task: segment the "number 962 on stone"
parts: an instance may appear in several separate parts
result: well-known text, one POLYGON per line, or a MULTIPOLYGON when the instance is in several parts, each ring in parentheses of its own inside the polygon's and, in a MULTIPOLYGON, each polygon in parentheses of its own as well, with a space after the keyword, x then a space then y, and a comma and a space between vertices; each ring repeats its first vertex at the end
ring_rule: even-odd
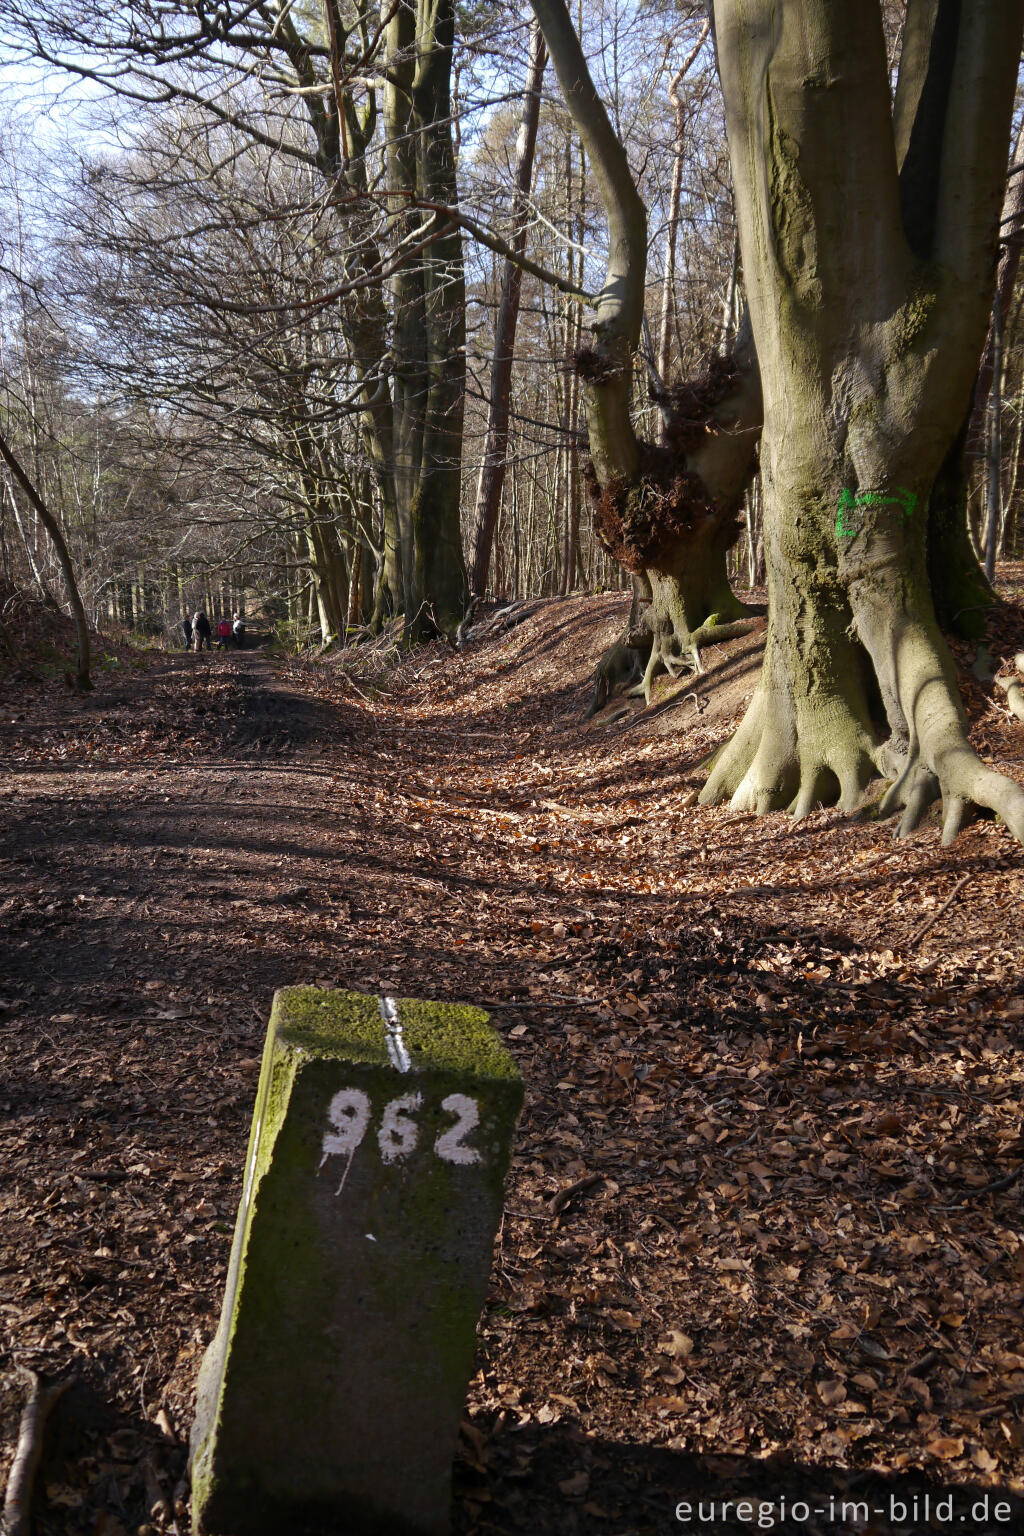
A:
MULTIPOLYGON (((375 1142, 384 1164, 399 1164, 419 1149, 425 1132, 419 1118, 424 1106, 424 1094, 418 1091, 405 1093, 389 1100, 375 1124, 371 1097, 359 1088, 344 1088, 334 1094, 328 1107, 328 1127, 323 1137, 321 1168, 332 1158, 339 1157, 350 1161, 361 1144, 369 1137, 375 1142)), ((470 1166, 482 1162, 481 1153, 473 1143, 473 1133, 480 1123, 479 1102, 463 1093, 449 1093, 440 1102, 440 1112, 452 1122, 439 1132, 432 1132, 432 1153, 442 1161, 457 1166, 470 1166)))

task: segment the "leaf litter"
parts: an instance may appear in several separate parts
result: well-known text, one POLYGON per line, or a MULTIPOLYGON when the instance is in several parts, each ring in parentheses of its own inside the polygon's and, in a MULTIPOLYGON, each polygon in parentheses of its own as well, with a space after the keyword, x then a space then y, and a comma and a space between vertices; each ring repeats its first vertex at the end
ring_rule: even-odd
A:
MULTIPOLYGON (((592 661, 622 621, 620 598, 539 603, 525 621, 458 655, 433 647, 368 678, 351 655, 314 667, 263 656, 128 655, 86 700, 15 674, 0 687, 4 732, 0 904, 7 949, 0 1002, 0 1089, 5 1175, 0 1193, 0 1478, 16 1442, 21 1366, 74 1381, 60 1403, 37 1506, 37 1533, 188 1530, 184 1468, 196 1370, 217 1318, 264 1030, 274 987, 305 981, 484 1002, 523 1067, 528 1092, 457 1462, 457 1532, 669 1532, 679 1499, 861 1499, 888 1511, 893 1490, 1005 1498, 1019 1521, 1024 1465, 1020 852, 993 823, 978 823, 943 851, 934 822, 900 845, 886 825, 822 810, 799 824, 688 806, 703 759, 739 718, 757 660, 748 640, 720 648, 702 677, 581 725, 592 661)), ((1003 770, 1024 778, 1024 735, 979 684, 968 700, 980 749, 1003 770)), ((909 1528, 872 1513, 870 1530, 909 1528)))

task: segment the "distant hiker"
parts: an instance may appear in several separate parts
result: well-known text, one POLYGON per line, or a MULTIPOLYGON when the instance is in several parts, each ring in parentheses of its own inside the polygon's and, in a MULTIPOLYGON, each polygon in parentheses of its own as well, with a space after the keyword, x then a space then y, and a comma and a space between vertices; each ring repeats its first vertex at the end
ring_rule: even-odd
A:
POLYGON ((232 637, 232 622, 226 618, 222 618, 218 623, 217 631, 218 641, 218 650, 224 650, 227 646, 232 637))
POLYGON ((193 637, 193 632, 192 623, 189 617, 186 615, 182 617, 181 628, 184 641, 184 647, 186 651, 192 649, 193 637))
POLYGON ((211 641, 212 633, 209 621, 204 612, 198 610, 192 617, 192 627, 195 640, 195 648, 198 653, 205 647, 207 650, 211 649, 211 641))
POLYGON ((240 648, 244 648, 245 640, 245 625, 244 621, 237 612, 233 615, 232 632, 234 643, 240 648))

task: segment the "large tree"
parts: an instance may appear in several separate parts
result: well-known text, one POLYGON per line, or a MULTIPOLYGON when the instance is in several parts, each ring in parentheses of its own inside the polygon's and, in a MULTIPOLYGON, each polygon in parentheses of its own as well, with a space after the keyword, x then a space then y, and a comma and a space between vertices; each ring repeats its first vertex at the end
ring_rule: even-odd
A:
POLYGON ((737 511, 754 467, 761 415, 760 385, 749 326, 743 327, 730 357, 712 357, 703 376, 683 382, 660 398, 665 420, 660 444, 639 437, 632 418, 633 367, 643 319, 647 254, 647 215, 624 149, 595 88, 565 0, 533 0, 565 100, 591 161, 607 216, 608 257, 604 286, 595 304, 589 338, 575 360, 583 385, 590 451, 589 487, 594 505, 595 529, 607 548, 636 577, 634 615, 625 643, 647 657, 644 685, 647 696, 656 670, 696 664, 700 646, 736 634, 736 623, 745 611, 731 593, 726 567, 727 551, 738 534, 737 511))
POLYGON ((740 730, 719 757, 701 798, 761 812, 790 805, 797 816, 832 800, 852 809, 876 772, 894 780, 881 808, 902 811, 901 831, 910 832, 934 798, 944 799, 943 839, 954 837, 974 805, 993 809, 1024 840, 1024 789, 982 764, 970 744, 952 660, 937 624, 927 568, 926 533, 932 486, 965 418, 988 318, 1024 9, 1024 0, 909 0, 895 102, 891 96, 879 0, 715 0, 714 9, 745 275, 763 384, 765 421, 762 452, 770 616, 762 678, 740 730))

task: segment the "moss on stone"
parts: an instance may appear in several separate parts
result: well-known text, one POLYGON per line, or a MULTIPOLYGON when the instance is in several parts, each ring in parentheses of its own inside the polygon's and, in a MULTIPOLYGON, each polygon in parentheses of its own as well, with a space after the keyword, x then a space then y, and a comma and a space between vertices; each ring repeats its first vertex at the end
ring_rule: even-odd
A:
MULTIPOLYGON (((272 1008, 271 1027, 283 1044, 309 1049, 317 1054, 382 1065, 388 1065, 386 1041, 377 996, 307 987, 297 987, 278 990, 272 1008)), ((513 1078, 519 1075, 513 1059, 491 1027, 487 1013, 469 1005, 439 1003, 412 999, 396 999, 404 1040, 416 1069, 475 1073, 485 1077, 513 1078)))
POLYGON ((285 989, 275 996, 220 1327, 203 1365, 193 1438, 193 1507, 196 1531, 268 1536, 344 1510, 353 1536, 438 1536, 446 1528, 450 1461, 474 1349, 476 1319, 484 1299, 493 1233, 500 1217, 509 1147, 524 1090, 517 1068, 479 1008, 399 999, 399 1020, 413 1070, 400 1075, 389 1061, 377 997, 305 987, 285 989), (339 1085, 359 1089, 371 1104, 366 1133, 350 1158, 325 1152, 329 1104, 339 1085), (377 1140, 387 1106, 402 1092, 419 1093, 417 1150, 399 1164, 382 1161, 377 1140), (472 1095, 481 1113, 469 1140, 480 1161, 456 1166, 436 1154, 437 1139, 453 1128, 442 1101, 453 1091, 472 1095), (393 1438, 402 1472, 389 1479, 379 1475, 393 1438))

